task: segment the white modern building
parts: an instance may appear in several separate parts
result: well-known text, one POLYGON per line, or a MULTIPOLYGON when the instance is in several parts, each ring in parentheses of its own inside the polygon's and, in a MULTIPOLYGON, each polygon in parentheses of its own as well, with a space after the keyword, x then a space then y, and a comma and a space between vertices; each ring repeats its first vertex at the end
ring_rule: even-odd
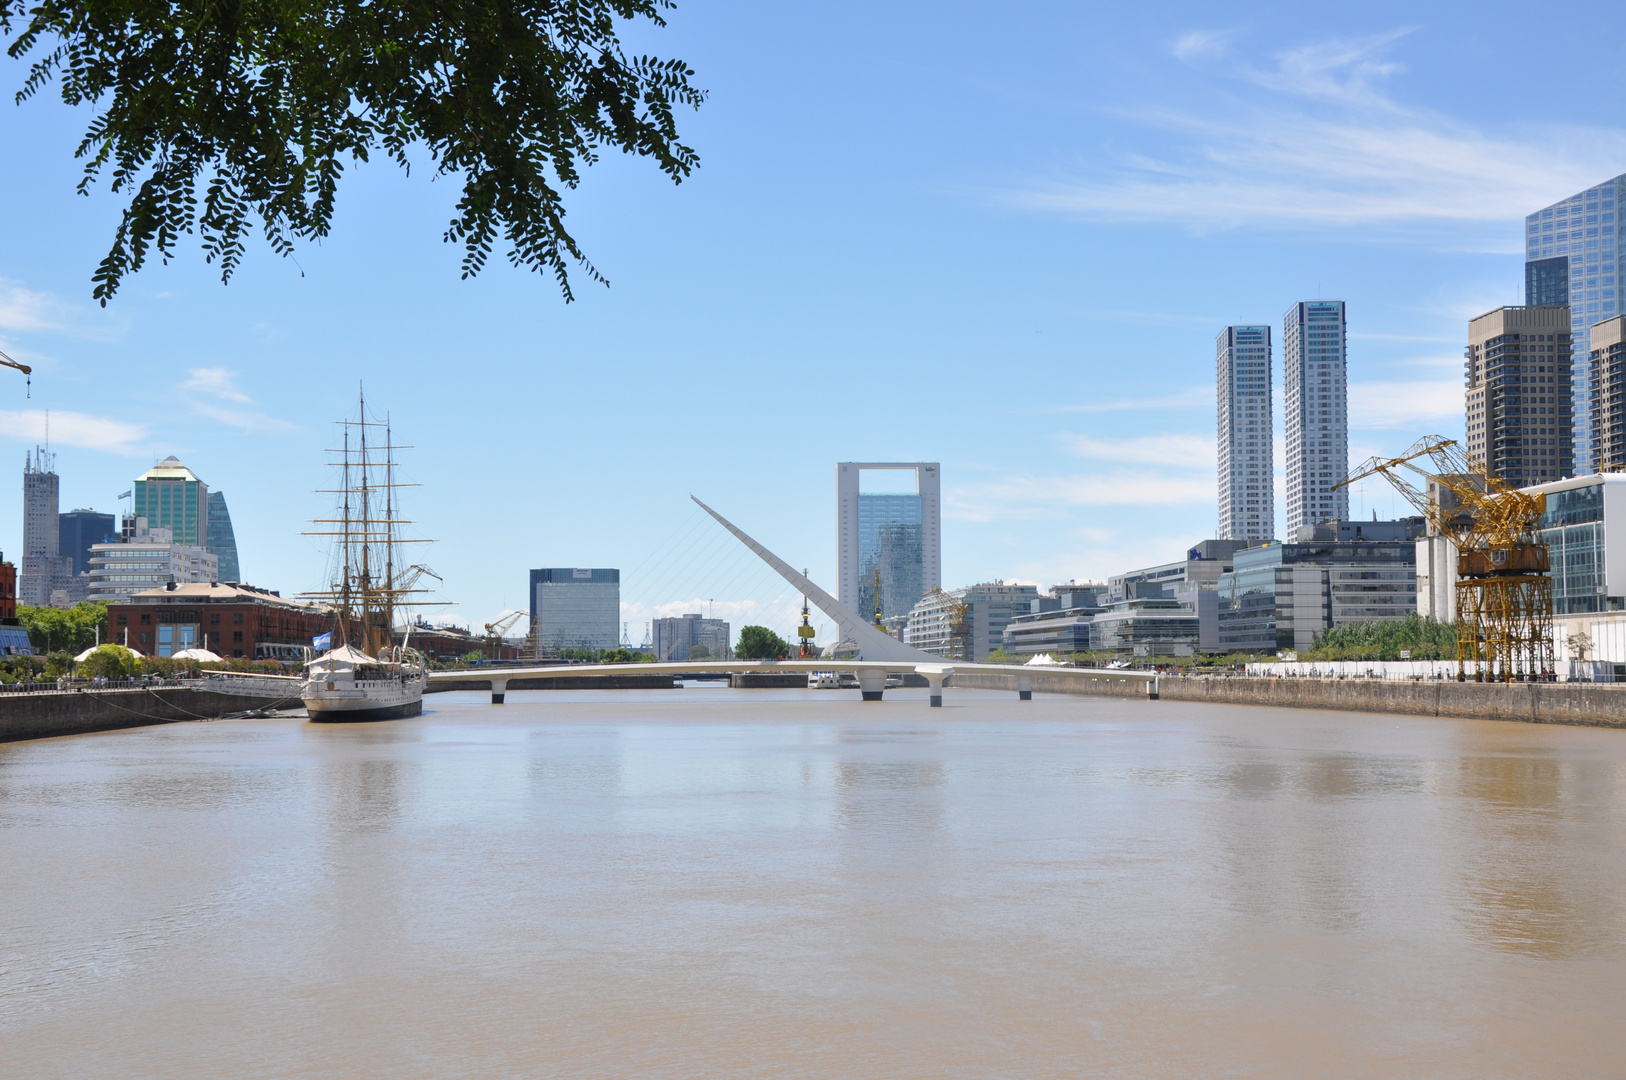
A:
MULTIPOLYGON (((1620 295, 1622 273, 1626 271, 1626 242, 1622 241, 1621 204, 1626 198, 1626 173, 1536 211, 1526 217, 1526 306, 1569 306, 1570 332, 1576 358, 1583 361, 1591 352, 1590 330, 1594 325, 1626 310, 1620 295)), ((1594 435, 1590 422, 1588 393, 1593 379, 1591 371, 1576 371, 1573 410, 1575 472, 1585 475, 1598 467, 1592 458, 1594 435)))
POLYGON ((611 568, 567 568, 532 569, 530 579, 532 627, 540 651, 557 653, 560 649, 606 650, 618 647, 620 606, 619 570, 611 568))
POLYGON ((940 464, 933 462, 896 463, 842 462, 837 464, 838 600, 870 621, 876 608, 875 577, 880 574, 882 618, 907 616, 923 595, 941 587, 941 491, 940 464), (864 474, 910 472, 914 481, 903 490, 864 491, 864 474))
POLYGON ((1270 327, 1262 325, 1227 326, 1216 338, 1219 538, 1253 545, 1268 542, 1275 534, 1273 428, 1270 327))
POLYGON ((1331 490, 1347 473, 1348 445, 1346 308, 1342 300, 1315 300, 1298 302, 1284 314, 1283 338, 1286 487, 1285 537, 1296 537, 1299 527, 1349 517, 1348 489, 1331 490))
POLYGON ((218 557, 201 546, 174 543, 172 531, 166 528, 150 528, 143 516, 128 522, 125 538, 120 541, 94 544, 90 547, 89 595, 94 600, 112 600, 163 587, 171 583, 218 582, 218 557))
MULTIPOLYGON (((1002 647, 1005 630, 1013 618, 1031 611, 1031 602, 1038 597, 1037 585, 1010 585, 997 581, 953 590, 947 594, 968 607, 971 656, 966 658, 976 663, 987 659, 990 653, 1002 647)), ((903 639, 907 645, 941 656, 950 656, 951 619, 942 602, 943 593, 938 592, 919 600, 908 614, 903 639)))

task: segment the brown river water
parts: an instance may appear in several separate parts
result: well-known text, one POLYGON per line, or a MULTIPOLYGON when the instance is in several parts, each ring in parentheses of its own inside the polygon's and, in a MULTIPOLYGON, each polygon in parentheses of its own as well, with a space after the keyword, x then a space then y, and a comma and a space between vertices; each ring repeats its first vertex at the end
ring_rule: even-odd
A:
POLYGON ((0 746, 0 1076, 8 1077, 1626 1077, 1626 731, 1189 704, 948 691, 948 708, 928 710, 922 689, 862 705, 854 692, 687 690, 513 693, 501 708, 472 693, 431 696, 423 718, 370 725, 311 725, 300 720, 218 721, 0 746))

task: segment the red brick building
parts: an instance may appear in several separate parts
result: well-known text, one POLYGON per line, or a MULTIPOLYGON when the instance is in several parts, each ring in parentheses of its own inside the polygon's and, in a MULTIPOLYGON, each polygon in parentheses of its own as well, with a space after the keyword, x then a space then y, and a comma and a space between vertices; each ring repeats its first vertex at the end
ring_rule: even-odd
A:
POLYGON ((523 649, 505 644, 497 645, 494 656, 484 639, 454 627, 430 627, 419 623, 412 626, 409 641, 403 627, 396 629, 395 638, 397 644, 405 643, 432 660, 446 662, 458 660, 471 652, 478 651, 487 659, 502 660, 516 660, 521 658, 523 649))
POLYGON ((299 662, 314 638, 333 629, 335 621, 330 608, 283 599, 278 593, 249 586, 201 582, 176 584, 142 592, 109 604, 107 641, 124 644, 145 655, 168 656, 187 648, 204 648, 224 658, 299 662))

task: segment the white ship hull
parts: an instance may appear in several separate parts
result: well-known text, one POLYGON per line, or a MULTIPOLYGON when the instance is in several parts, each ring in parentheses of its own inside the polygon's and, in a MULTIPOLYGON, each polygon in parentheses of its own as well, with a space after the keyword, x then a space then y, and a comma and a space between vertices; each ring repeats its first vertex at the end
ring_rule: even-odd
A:
POLYGON ((312 722, 355 722, 404 718, 421 715, 422 697, 426 680, 424 670, 415 664, 377 665, 362 678, 355 678, 353 670, 329 670, 339 665, 327 664, 328 670, 314 666, 301 687, 301 696, 312 722))

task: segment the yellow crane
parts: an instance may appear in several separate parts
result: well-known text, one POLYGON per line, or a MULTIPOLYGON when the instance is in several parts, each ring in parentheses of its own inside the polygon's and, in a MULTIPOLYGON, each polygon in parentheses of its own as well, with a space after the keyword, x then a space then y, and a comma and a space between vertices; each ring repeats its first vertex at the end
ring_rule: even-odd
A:
MULTIPOLYGON (((814 656, 815 646, 814 641, 815 631, 810 622, 810 614, 808 600, 804 594, 801 625, 797 628, 797 634, 800 640, 799 655, 800 659, 809 659, 814 656)), ((808 571, 804 569, 804 577, 808 577, 808 571)))
POLYGON ((485 638, 488 659, 497 659, 504 635, 518 620, 529 617, 527 612, 514 610, 500 615, 497 619, 484 624, 485 638))
POLYGON ((878 564, 874 571, 874 627, 886 634, 886 631, 883 620, 882 599, 882 580, 878 564))
POLYGON ((26 376, 28 391, 28 396, 31 397, 31 367, 14 360, 2 352, 0 352, 0 366, 7 366, 21 371, 26 376))
POLYGON ((1395 459, 1372 458, 1334 485, 1334 489, 1380 473, 1427 519, 1435 532, 1452 540, 1458 549, 1456 589, 1458 680, 1465 680, 1471 670, 1475 682, 1549 678, 1553 670, 1552 597, 1548 550, 1540 534, 1540 520, 1546 508, 1545 495, 1524 493, 1493 474, 1451 440, 1429 435, 1395 459), (1431 498, 1404 474, 1409 471, 1454 497, 1457 506, 1443 506, 1441 497, 1431 498), (1433 472, 1418 462, 1427 461, 1433 472))
POLYGON ((971 606, 939 588, 933 588, 926 593, 923 599, 934 600, 942 612, 947 628, 947 659, 971 662, 973 658, 971 644, 972 635, 970 615, 971 606))

